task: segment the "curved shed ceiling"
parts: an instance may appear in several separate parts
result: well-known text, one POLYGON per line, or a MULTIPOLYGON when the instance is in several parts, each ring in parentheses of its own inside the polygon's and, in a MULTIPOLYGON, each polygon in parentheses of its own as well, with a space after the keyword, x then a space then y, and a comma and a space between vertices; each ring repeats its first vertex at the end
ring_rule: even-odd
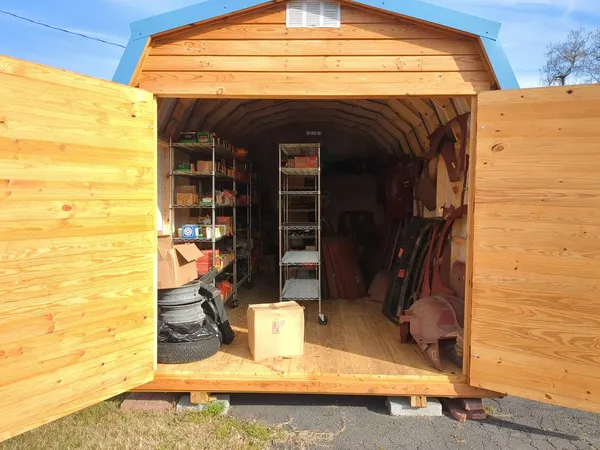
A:
POLYGON ((308 101, 294 100, 257 100, 163 99, 159 100, 159 134, 166 139, 177 139, 180 132, 207 130, 213 131, 240 146, 250 146, 276 129, 287 127, 296 127, 302 124, 313 126, 319 125, 350 131, 367 139, 375 146, 391 154, 422 156, 429 147, 429 136, 435 129, 469 110, 468 101, 463 98, 440 98, 430 99, 407 98, 403 99, 319 100, 308 101))

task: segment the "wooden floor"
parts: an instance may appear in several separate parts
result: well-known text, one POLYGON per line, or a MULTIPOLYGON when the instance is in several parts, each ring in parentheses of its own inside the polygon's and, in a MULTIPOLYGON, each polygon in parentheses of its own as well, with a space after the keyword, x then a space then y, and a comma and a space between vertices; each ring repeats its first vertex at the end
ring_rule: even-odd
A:
POLYGON ((493 393, 469 387, 461 370, 447 361, 443 373, 433 369, 414 344, 400 344, 398 326, 388 321, 381 313, 381 305, 366 299, 353 301, 343 300, 328 300, 323 302, 324 311, 329 319, 329 325, 323 326, 318 324, 317 302, 305 302, 305 350, 304 357, 253 362, 248 346, 246 312, 248 303, 267 303, 277 299, 277 292, 264 286, 258 286, 251 290, 243 289, 240 298, 241 306, 234 310, 229 310, 231 323, 236 335, 235 343, 224 347, 212 358, 195 363, 175 365, 159 365, 155 380, 139 389, 148 391, 268 392, 343 394, 462 396, 492 396, 493 393))

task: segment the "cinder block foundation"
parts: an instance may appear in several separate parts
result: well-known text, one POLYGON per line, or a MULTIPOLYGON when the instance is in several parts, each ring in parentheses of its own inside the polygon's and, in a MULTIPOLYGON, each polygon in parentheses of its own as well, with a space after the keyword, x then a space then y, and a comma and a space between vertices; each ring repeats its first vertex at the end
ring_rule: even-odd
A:
POLYGON ((437 417, 442 416, 442 406, 439 400, 432 398, 427 398, 427 406, 424 408, 414 408, 410 406, 410 397, 388 397, 386 400, 386 405, 391 416, 410 417, 437 417))
MULTIPOLYGON (((189 393, 182 396, 177 404, 177 412, 190 411, 196 411, 194 412, 202 411, 206 408, 206 404, 195 404, 191 403, 189 393)), ((215 394, 210 397, 214 399, 213 402, 217 402, 222 403, 224 407, 223 411, 220 415, 225 415, 228 413, 230 406, 230 396, 227 394, 215 394)))

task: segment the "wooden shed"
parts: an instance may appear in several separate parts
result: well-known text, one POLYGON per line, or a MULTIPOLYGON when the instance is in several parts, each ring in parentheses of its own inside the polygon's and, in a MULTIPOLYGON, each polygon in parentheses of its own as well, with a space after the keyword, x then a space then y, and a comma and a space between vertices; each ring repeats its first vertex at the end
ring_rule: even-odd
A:
POLYGON ((461 397, 517 396, 570 407, 600 412, 600 303, 594 290, 600 278, 597 208, 600 204, 596 157, 600 158, 600 87, 592 86, 520 89, 498 39, 500 24, 415 0, 307 1, 213 0, 131 24, 131 39, 112 83, 5 57, 0 57, 0 226, 0 298, 3 306, 0 318, 0 440, 8 438, 128 390, 188 392, 252 392, 461 397), (325 328, 308 322, 305 357, 268 364, 252 362, 246 347, 243 312, 231 313, 239 335, 237 343, 205 362, 177 365, 156 365, 156 235, 171 229, 169 203, 163 188, 169 170, 165 162, 169 143, 183 131, 209 129, 248 149, 266 171, 276 171, 275 144, 300 140, 308 130, 318 130, 334 155, 386 154, 408 162, 428 155, 433 131, 469 113, 468 129, 451 128, 457 143, 466 142, 468 177, 451 182, 442 157, 428 163, 437 174, 436 207, 422 214, 438 217, 446 206, 460 207, 463 188, 469 209, 452 236, 452 257, 466 263, 464 367, 447 364, 442 372, 431 368, 412 344, 399 344, 397 328, 371 302, 331 302, 326 305, 332 322, 325 328))

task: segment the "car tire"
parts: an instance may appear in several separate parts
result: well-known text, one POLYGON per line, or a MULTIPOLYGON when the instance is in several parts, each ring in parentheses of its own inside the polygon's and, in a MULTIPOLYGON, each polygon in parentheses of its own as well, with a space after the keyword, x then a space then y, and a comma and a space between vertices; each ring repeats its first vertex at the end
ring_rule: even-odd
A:
POLYGON ((209 358, 217 353, 221 345, 220 337, 216 334, 211 334, 211 336, 202 340, 193 342, 173 343, 158 343, 157 350, 157 362, 163 364, 180 364, 200 361, 209 358))
POLYGON ((163 289, 158 291, 158 306, 176 306, 194 303, 202 301, 205 297, 200 292, 200 284, 196 282, 173 289, 163 289))
POLYGON ((204 302, 197 302, 195 303, 172 306, 160 306, 159 319, 168 324, 176 325, 190 323, 201 323, 205 321, 206 317, 202 304, 204 302))

